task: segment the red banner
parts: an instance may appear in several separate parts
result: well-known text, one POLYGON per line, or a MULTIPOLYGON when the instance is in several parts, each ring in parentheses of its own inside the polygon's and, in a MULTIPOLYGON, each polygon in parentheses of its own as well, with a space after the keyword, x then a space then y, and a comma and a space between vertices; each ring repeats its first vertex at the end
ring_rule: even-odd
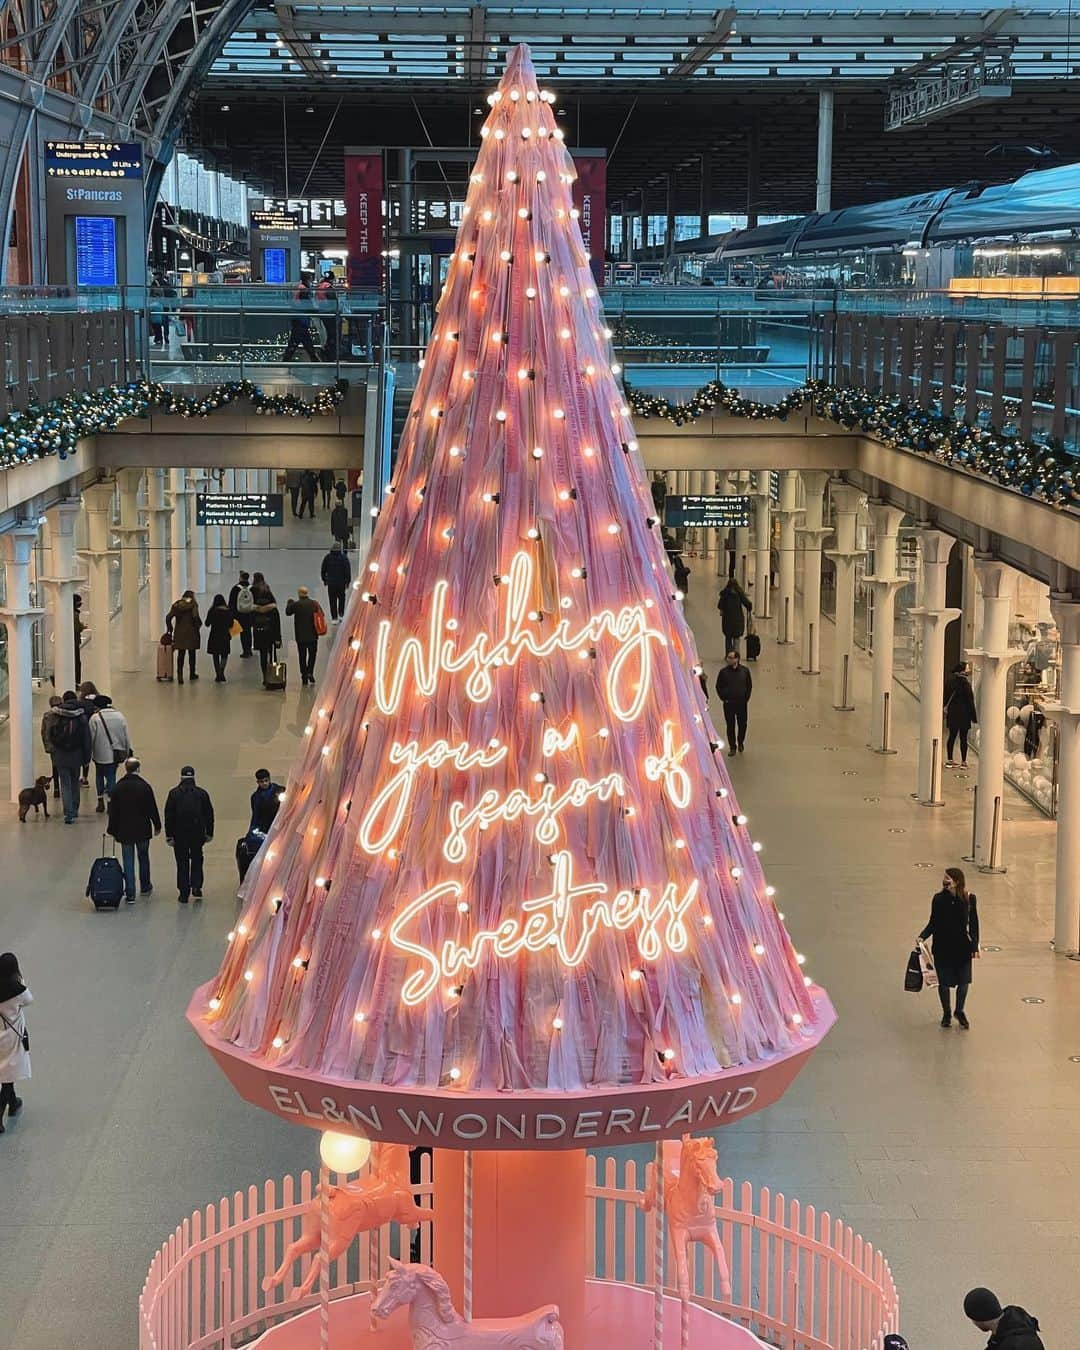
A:
POLYGON ((383 218, 384 182, 382 153, 375 151, 345 151, 344 162, 345 200, 346 205, 347 283, 349 287, 380 288, 382 284, 383 218))
POLYGON ((591 254, 591 267, 598 286, 603 284, 606 234, 606 155, 601 153, 572 153, 577 176, 573 185, 573 201, 580 214, 579 220, 586 249, 591 254))

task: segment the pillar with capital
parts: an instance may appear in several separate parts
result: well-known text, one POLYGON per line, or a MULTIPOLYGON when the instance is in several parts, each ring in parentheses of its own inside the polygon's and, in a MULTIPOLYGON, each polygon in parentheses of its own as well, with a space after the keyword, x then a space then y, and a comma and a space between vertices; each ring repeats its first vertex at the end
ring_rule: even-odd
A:
POLYGON ((778 644, 787 645, 793 644, 795 631, 796 525, 797 517, 802 516, 802 508, 796 507, 797 495, 798 470, 788 470, 781 473, 777 513, 780 519, 777 638, 778 644))
POLYGON ((49 527, 50 559, 48 576, 38 578, 47 595, 53 635, 53 675, 55 691, 59 694, 76 687, 76 661, 73 601, 80 579, 77 574, 74 531, 76 518, 81 508, 79 499, 67 499, 59 502, 46 512, 49 527))
POLYGON ((945 606, 948 558, 956 539, 921 523, 918 534, 922 572, 922 604, 908 612, 921 623, 920 698, 920 737, 916 797, 923 806, 940 806, 944 804, 941 793, 943 750, 942 712, 944 683, 944 642, 946 626, 960 615, 961 609, 945 606))
POLYGON ((895 638, 895 596, 910 580, 897 572, 898 542, 898 529, 905 513, 899 508, 876 501, 869 508, 874 534, 874 573, 865 578, 873 597, 871 715, 869 747, 876 752, 887 754, 896 753, 891 744, 891 707, 895 638))
POLYGON ((167 470, 161 469, 147 469, 145 513, 148 521, 148 617, 151 639, 156 642, 164 631, 166 614, 170 606, 168 573, 166 567, 169 551, 170 519, 173 509, 167 490, 167 470))
POLYGON ((770 556, 771 534, 771 499, 769 493, 769 471, 762 471, 757 474, 756 489, 754 500, 754 536, 755 558, 754 585, 754 612, 759 619, 768 619, 770 612, 770 583, 771 561, 770 556))
MULTIPOLYGON (((37 524, 21 523, 0 535, 0 556, 3 560, 6 602, 0 613, 7 635, 8 706, 9 712, 10 800, 17 803, 20 790, 32 785, 35 779, 34 758, 36 739, 32 704, 33 684, 33 622, 45 612, 30 604, 30 566, 38 532, 37 524)), ((71 627, 70 612, 67 626, 71 627)))
POLYGON ((803 594, 801 671, 805 674, 820 674, 821 576, 822 542, 832 529, 823 525, 824 495, 829 475, 823 470, 805 470, 801 472, 805 499, 804 523, 796 529, 803 551, 803 594))
POLYGON ((1014 598, 1015 574, 1010 566, 989 556, 975 554, 974 566, 982 596, 982 618, 977 647, 967 653, 978 673, 977 704, 979 731, 977 778, 973 830, 973 860, 981 872, 1002 872, 1003 838, 1004 750, 1006 726, 1006 685, 1008 669, 1024 656, 1023 650, 1009 648, 1009 630, 1014 598))
POLYGON ((1061 654, 1059 702, 1043 705, 1044 714, 1055 722, 1058 737, 1057 814, 1054 949, 1058 955, 1077 956, 1080 952, 1080 602, 1070 594, 1051 594, 1051 611, 1060 634, 1061 654))
POLYGON ((118 531, 120 537, 121 591, 120 627, 121 631, 121 669, 126 672, 137 672, 141 667, 139 656, 140 638, 140 606, 141 546, 147 528, 140 524, 138 496, 143 470, 125 467, 116 473, 120 502, 120 517, 118 531))
POLYGON ((865 495, 860 489, 841 481, 830 483, 830 495, 835 511, 835 547, 824 554, 833 561, 836 573, 835 656, 833 704, 835 710, 852 711, 851 690, 854 661, 854 623, 856 570, 859 559, 865 557, 865 551, 857 548, 857 520, 865 495))
POLYGON ((83 665, 85 678, 89 678, 102 693, 108 693, 112 684, 112 667, 110 643, 110 617, 111 613, 110 568, 118 553, 111 545, 113 506, 116 486, 114 480, 105 480, 82 490, 87 522, 87 547, 79 554, 87 562, 91 640, 83 665))

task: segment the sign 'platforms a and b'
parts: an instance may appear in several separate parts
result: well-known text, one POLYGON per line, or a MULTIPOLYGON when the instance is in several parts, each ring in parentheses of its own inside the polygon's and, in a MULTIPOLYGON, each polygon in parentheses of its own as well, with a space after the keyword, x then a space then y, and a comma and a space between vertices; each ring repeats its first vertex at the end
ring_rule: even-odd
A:
POLYGON ((574 167, 524 48, 517 49, 491 104, 431 342, 401 440, 397 465, 276 822, 244 885, 242 916, 229 934, 220 971, 192 1000, 190 1021, 243 1094, 283 1117, 314 1125, 342 1120, 384 1139, 481 1147, 580 1147, 590 1136, 629 1141, 733 1117, 776 1098, 833 1021, 828 999, 805 975, 759 864, 760 846, 733 796, 667 560, 573 201, 574 167))

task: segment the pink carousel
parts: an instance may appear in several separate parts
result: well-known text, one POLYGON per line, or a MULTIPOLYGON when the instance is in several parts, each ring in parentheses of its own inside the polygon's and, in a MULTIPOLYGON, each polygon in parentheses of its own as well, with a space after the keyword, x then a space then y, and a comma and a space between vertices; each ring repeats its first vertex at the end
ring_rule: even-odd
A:
POLYGON ((517 47, 494 94, 433 334, 372 541, 277 820, 243 887, 243 907, 216 975, 192 997, 188 1021, 238 1091, 258 1107, 323 1133, 321 1176, 265 1184, 192 1216, 159 1252, 142 1295, 143 1346, 159 1350, 242 1344, 270 1347, 490 1347, 584 1350, 609 1337, 626 1350, 771 1344, 873 1350, 896 1321, 896 1296, 884 1259, 832 1218, 720 1177, 714 1132, 778 1099, 834 1021, 828 997, 805 973, 762 872, 756 838, 731 789, 639 455, 573 202, 574 167, 525 47, 517 47), (645 1143, 654 1159, 645 1167, 620 1146, 645 1143))

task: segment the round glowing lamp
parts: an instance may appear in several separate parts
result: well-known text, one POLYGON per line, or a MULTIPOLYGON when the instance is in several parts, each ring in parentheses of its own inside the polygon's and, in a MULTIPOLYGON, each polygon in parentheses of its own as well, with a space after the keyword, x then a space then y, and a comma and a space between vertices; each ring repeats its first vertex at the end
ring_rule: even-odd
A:
POLYGON ((357 1172, 366 1165, 371 1153, 371 1143, 367 1138, 335 1131, 324 1131, 320 1138, 320 1157, 323 1164, 332 1171, 343 1175, 357 1172))

